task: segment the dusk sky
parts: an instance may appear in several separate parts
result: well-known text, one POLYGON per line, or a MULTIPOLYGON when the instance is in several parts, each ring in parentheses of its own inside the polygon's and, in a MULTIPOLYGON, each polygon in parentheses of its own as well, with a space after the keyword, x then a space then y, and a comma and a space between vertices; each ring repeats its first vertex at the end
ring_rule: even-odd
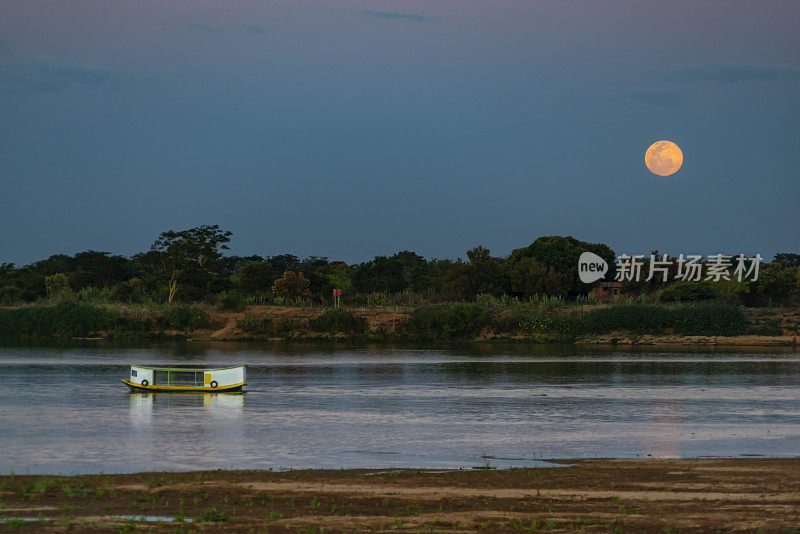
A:
POLYGON ((92 249, 127 255, 148 249, 161 231, 214 223, 234 232, 230 253, 318 255, 352 262, 408 249, 429 257, 463 257, 466 249, 482 244, 501 256, 544 235, 572 235, 583 240, 608 243, 618 254, 648 253, 653 249, 679 254, 800 252, 800 2, 486 1, 255 1, 165 0, 157 2, 4 0, 0 8, 0 253, 0 262, 29 263, 51 255, 92 249), (646 147, 661 138, 676 142, 684 153, 683 167, 666 178, 648 172, 643 160, 646 147))

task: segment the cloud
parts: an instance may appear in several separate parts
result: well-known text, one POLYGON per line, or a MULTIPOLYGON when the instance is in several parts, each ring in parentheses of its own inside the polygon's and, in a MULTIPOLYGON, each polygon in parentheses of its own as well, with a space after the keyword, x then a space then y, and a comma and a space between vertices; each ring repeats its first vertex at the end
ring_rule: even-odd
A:
POLYGON ((256 25, 246 25, 242 26, 243 30, 253 35, 259 35, 268 32, 272 31, 270 28, 262 26, 256 25))
POLYGON ((791 81, 800 79, 800 68, 782 65, 772 65, 745 63, 716 63, 688 67, 679 69, 650 71, 651 76, 664 80, 698 82, 731 82, 729 83, 756 81, 791 81))
POLYGON ((682 105, 687 101, 686 95, 677 91, 642 89, 638 88, 624 91, 619 97, 622 100, 629 102, 636 102, 663 107, 672 108, 682 105))
POLYGON ((45 56, 32 61, 10 63, 4 66, 0 72, 0 77, 6 84, 27 93, 38 93, 57 92, 76 87, 91 87, 101 89, 111 89, 119 87, 122 81, 119 75, 107 69, 92 64, 60 59, 45 56))
POLYGON ((209 33, 214 33, 215 31, 214 27, 208 25, 200 24, 194 23, 196 24, 189 24, 188 28, 209 33))
POLYGON ((360 13, 365 16, 394 20, 406 20, 420 23, 425 22, 440 22, 441 19, 437 17, 411 13, 378 12, 369 10, 364 10, 360 13))

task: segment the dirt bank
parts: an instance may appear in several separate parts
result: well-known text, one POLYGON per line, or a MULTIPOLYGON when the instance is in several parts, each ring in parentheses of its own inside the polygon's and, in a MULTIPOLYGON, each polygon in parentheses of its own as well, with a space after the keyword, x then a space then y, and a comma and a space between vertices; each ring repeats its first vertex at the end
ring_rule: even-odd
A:
POLYGON ((699 460, 567 460, 568 467, 519 469, 504 471, 367 471, 363 470, 267 472, 221 471, 186 473, 152 473, 64 477, 32 476, 0 477, 0 529, 45 532, 82 532, 105 528, 127 531, 146 529, 156 532, 344 532, 517 532, 523 530, 610 532, 718 532, 767 531, 795 532, 800 520, 800 459, 707 459, 699 460), (25 522, 9 518, 37 518, 25 522))

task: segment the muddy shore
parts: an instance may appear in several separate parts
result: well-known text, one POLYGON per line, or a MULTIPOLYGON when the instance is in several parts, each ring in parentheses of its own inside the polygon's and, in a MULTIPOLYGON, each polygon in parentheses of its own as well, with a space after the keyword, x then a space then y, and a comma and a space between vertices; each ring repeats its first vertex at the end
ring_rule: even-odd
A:
POLYGON ((391 470, 221 471, 71 476, 0 476, 0 530, 40 532, 86 532, 94 530, 172 532, 513 532, 528 530, 607 532, 796 532, 800 521, 800 458, 784 459, 586 460, 558 461, 568 466, 503 470, 391 470))

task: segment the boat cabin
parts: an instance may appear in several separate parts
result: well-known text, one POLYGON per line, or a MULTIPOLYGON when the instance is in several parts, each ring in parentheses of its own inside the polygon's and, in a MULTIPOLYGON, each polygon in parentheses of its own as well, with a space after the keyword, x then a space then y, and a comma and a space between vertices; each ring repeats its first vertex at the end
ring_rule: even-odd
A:
POLYGON ((179 368, 162 368, 131 365, 129 378, 121 380, 133 391, 150 391, 179 392, 183 391, 214 392, 223 392, 240 391, 246 383, 246 366, 241 366, 213 369, 179 368))

